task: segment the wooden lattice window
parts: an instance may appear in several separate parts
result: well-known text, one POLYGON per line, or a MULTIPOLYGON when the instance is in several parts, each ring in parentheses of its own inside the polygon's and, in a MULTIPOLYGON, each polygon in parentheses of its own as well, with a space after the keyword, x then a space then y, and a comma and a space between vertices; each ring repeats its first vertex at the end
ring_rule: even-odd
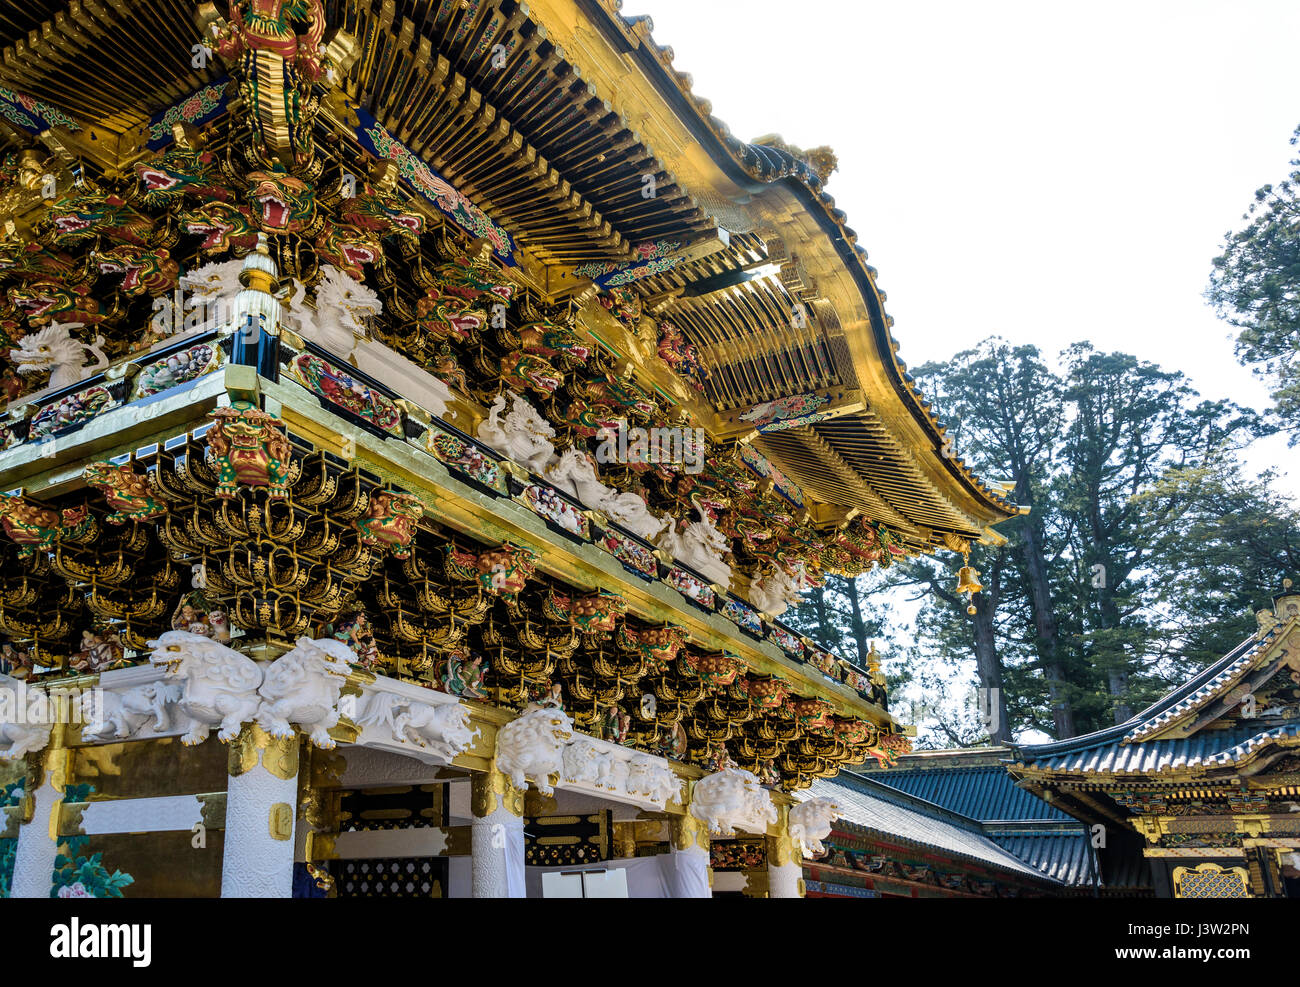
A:
POLYGON ((1250 898, 1247 869, 1239 867, 1225 868, 1207 861, 1194 868, 1176 867, 1172 874, 1175 898, 1250 898))

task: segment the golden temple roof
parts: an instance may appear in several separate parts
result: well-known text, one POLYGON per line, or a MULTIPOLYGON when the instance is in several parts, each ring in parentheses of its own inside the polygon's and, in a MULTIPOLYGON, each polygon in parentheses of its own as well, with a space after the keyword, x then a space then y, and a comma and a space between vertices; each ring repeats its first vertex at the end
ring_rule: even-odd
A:
MULTIPOLYGON (((595 286, 608 291, 622 272, 646 323, 670 322, 693 344, 708 374, 700 400, 687 388, 659 389, 720 438, 750 445, 808 496, 812 521, 831 526, 859 517, 887 525, 910 551, 924 551, 990 536, 990 526, 1019 513, 1000 491, 978 479, 947 441, 942 422, 905 370, 866 252, 822 185, 835 160, 827 148, 805 153, 770 136, 751 144, 735 138, 672 63, 673 51, 653 41, 650 18, 624 19, 616 1, 548 0, 527 5, 508 0, 325 0, 326 22, 355 40, 356 54, 338 100, 327 100, 321 116, 335 126, 362 108, 513 237, 518 268, 510 272, 551 303, 570 299, 590 305, 595 286), (756 413, 772 402, 774 419, 755 427, 756 413)), ((59 121, 38 136, 51 152, 111 179, 148 157, 149 136, 165 124, 168 109, 223 80, 221 60, 201 57, 195 4, 179 0, 38 0, 0 15, 0 81, 18 100, 39 101, 59 121)), ((656 363, 653 351, 606 319, 601 337, 639 364, 656 363)), ((28 147, 32 138, 9 119, 0 119, 6 144, 28 147)), ((335 150, 344 155, 352 146, 346 134, 335 150)))

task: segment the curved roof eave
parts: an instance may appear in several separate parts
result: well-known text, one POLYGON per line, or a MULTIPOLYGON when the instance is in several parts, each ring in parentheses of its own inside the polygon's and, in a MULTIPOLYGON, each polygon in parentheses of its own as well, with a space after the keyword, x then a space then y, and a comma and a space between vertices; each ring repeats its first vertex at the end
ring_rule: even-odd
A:
POLYGON ((771 146, 749 144, 734 137, 724 123, 708 113, 709 105, 689 92, 689 79, 670 67, 671 50, 662 48, 651 38, 652 23, 647 16, 629 22, 617 11, 618 0, 577 0, 579 7, 604 19, 608 40, 633 59, 666 100, 672 111, 728 179, 743 191, 758 194, 778 184, 787 187, 823 231, 856 284, 870 319, 876 349, 884 358, 881 365, 899 403, 935 445, 934 461, 991 525, 1018 515, 1019 508, 977 477, 959 456, 945 457, 936 452, 946 439, 937 415, 927 409, 924 398, 897 357, 898 344, 890 331, 890 322, 874 280, 875 271, 866 262, 866 250, 856 245, 856 233, 845 225, 846 214, 834 207, 834 200, 822 190, 823 181, 811 167, 788 152, 771 146))

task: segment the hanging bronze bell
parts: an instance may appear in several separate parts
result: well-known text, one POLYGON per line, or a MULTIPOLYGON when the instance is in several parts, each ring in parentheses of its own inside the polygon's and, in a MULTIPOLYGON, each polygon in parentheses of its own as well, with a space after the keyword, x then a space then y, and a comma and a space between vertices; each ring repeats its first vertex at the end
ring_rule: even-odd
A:
POLYGON ((973 617, 976 613, 976 608, 971 597, 982 590, 983 586, 979 581, 979 574, 977 570, 969 565, 969 556, 964 553, 963 558, 964 565, 960 568, 958 575, 958 584, 956 588, 957 593, 966 595, 968 600, 967 614, 973 617))
POLYGON ((975 568, 964 564, 960 569, 958 575, 957 593, 971 595, 982 591, 983 587, 979 580, 979 573, 975 568))

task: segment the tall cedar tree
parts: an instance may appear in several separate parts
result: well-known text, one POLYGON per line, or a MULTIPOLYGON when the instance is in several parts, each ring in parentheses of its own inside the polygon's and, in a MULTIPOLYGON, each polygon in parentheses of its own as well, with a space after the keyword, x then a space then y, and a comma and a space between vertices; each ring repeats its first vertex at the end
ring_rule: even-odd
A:
MULTIPOLYGON (((1257 190, 1240 231, 1226 233, 1223 253, 1214 260, 1207 298, 1237 332, 1236 347, 1238 358, 1271 384, 1274 407, 1293 445, 1300 440, 1300 158, 1292 160, 1290 177, 1276 185, 1266 185, 1257 190)), ((1300 127, 1290 139, 1293 146, 1300 142, 1300 127)))
POLYGON ((982 569, 985 590, 974 597, 975 617, 952 592, 952 568, 929 558, 891 569, 894 585, 917 585, 930 597, 919 625, 918 654, 936 661, 961 652, 974 656, 980 687, 1000 690, 1000 704, 986 711, 988 735, 1001 742, 1030 727, 1063 738, 1123 720, 1197 666, 1222 654, 1252 626, 1250 613, 1294 566, 1300 545, 1300 521, 1291 505, 1270 492, 1265 481, 1244 479, 1235 452, 1259 430, 1258 418, 1225 402, 1200 401, 1183 377, 1123 354, 1101 354, 1080 343, 1062 353, 1059 374, 1048 368, 1035 348, 990 339, 944 363, 924 366, 916 374, 946 415, 957 444, 987 477, 1005 477, 1013 499, 1029 512, 998 527, 1007 544, 975 547, 971 562, 982 569))

